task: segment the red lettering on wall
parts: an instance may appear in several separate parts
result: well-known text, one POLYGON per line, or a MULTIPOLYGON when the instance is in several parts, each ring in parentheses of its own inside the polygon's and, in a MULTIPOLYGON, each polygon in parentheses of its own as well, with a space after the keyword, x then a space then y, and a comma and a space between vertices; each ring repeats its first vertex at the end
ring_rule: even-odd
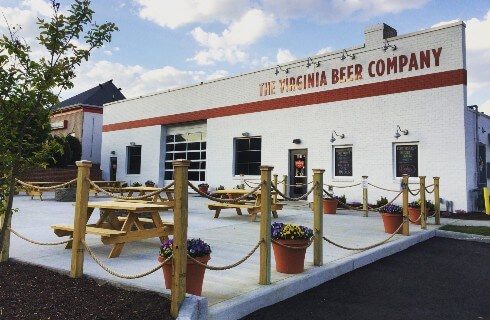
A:
POLYGON ((325 71, 322 71, 321 74, 320 80, 320 84, 319 84, 320 86, 327 85, 327 80, 325 71))
POLYGON ((368 66, 368 73, 370 77, 375 77, 375 75, 373 71, 372 72, 372 68, 375 64, 375 61, 371 61, 368 66))
POLYGON ((410 57, 409 69, 407 70, 412 71, 414 68, 414 70, 418 70, 418 66, 417 57, 415 53, 412 53, 410 57))
POLYGON ((399 72, 403 72, 403 68, 408 64, 408 57, 404 55, 400 55, 399 58, 399 72))
POLYGON ((436 50, 437 49, 432 49, 432 52, 434 56, 435 60, 435 66, 439 66, 440 60, 439 61, 442 50, 442 47, 441 47, 436 50))
POLYGON ((426 50, 424 51, 420 51, 420 69, 424 69, 425 67, 430 68, 430 50, 426 50))
POLYGON ((339 74, 338 76, 339 72, 338 69, 332 69, 332 76, 331 80, 332 84, 334 84, 338 83, 339 79, 339 74))
POLYGON ((380 59, 376 62, 376 72, 378 76, 382 76, 384 74, 385 70, 385 65, 384 60, 380 59))
POLYGON ((387 73, 388 75, 392 73, 396 74, 398 69, 398 60, 396 56, 395 57, 387 59, 387 73))

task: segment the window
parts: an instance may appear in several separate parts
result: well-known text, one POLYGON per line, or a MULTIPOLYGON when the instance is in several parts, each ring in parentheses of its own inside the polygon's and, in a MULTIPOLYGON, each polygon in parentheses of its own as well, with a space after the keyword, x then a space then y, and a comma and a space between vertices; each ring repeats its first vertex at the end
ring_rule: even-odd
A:
POLYGON ((401 177, 405 174, 407 174, 411 177, 418 177, 418 144, 395 144, 395 171, 396 177, 401 177))
POLYGON ((249 137, 245 138, 235 138, 235 161, 234 174, 237 175, 243 174, 246 175, 260 175, 261 155, 261 137, 249 137))
POLYGON ((127 174, 140 174, 141 168, 141 146, 128 146, 127 149, 127 174))
POLYGON ((353 177, 352 151, 352 147, 334 147, 334 177, 353 177))
POLYGON ((168 134, 166 138, 166 147, 164 180, 173 180, 173 166, 172 164, 173 160, 184 159, 191 161, 188 176, 190 181, 205 181, 206 157, 206 132, 195 132, 191 133, 168 134))

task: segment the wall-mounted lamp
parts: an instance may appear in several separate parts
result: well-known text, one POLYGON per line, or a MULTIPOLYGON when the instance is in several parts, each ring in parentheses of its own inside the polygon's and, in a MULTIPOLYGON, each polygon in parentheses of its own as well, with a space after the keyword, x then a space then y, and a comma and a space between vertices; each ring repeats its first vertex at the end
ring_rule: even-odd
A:
POLYGON ((334 130, 333 129, 331 136, 330 142, 332 143, 336 141, 336 140, 335 136, 341 138, 339 139, 343 139, 345 138, 345 134, 340 134, 340 135, 334 130))
POLYGON ((130 144, 129 142, 130 146, 134 146, 137 144, 134 142, 130 142, 130 144))
POLYGON ((408 135, 409 131, 406 129, 402 130, 399 125, 397 125, 397 129, 395 135, 393 136, 397 139, 402 136, 401 135, 400 132, 404 134, 402 135, 408 135))
POLYGON ((345 60, 347 56, 351 58, 351 60, 354 60, 355 59, 355 55, 354 53, 350 54, 344 49, 342 53, 342 56, 340 58, 341 60, 345 60))
POLYGON ((393 51, 397 50, 397 46, 389 43, 387 39, 386 38, 384 44, 382 48, 383 51, 387 51, 389 49, 387 48, 392 48, 392 52, 393 51))
POLYGON ((111 155, 115 155, 116 153, 116 151, 111 151, 110 153, 111 155))
POLYGON ((285 73, 286 74, 290 73, 289 72, 289 68, 284 69, 279 65, 276 66, 275 75, 277 76, 280 72, 281 71, 285 73))
POLYGON ((250 133, 248 132, 243 132, 240 134, 244 137, 249 137, 250 135, 250 133))
POLYGON ((320 67, 320 61, 314 62, 312 58, 310 57, 308 57, 306 67, 308 68, 312 65, 314 65, 316 67, 320 67))
POLYGON ((292 143, 293 142, 295 144, 301 144, 301 139, 293 139, 292 143))

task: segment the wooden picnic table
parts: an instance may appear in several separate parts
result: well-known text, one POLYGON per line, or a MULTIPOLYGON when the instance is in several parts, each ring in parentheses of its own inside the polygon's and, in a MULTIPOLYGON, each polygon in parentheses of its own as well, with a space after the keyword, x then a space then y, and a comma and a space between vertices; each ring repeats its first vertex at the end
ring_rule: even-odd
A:
MULTIPOLYGON (((39 197, 42 202, 42 198, 44 191, 31 187, 23 185, 20 185, 18 190, 22 189, 25 191, 26 195, 31 196, 31 199, 34 199, 35 195, 39 197)), ((42 182, 30 181, 25 183, 40 187, 49 187, 65 183, 63 182, 42 182)))
MULTIPOLYGON (((110 192, 120 192, 121 187, 124 182, 125 181, 93 181, 93 183, 97 185, 99 187, 110 192)), ((96 197, 98 195, 99 191, 94 188, 95 187, 90 186, 90 192, 94 193, 96 197)))
MULTIPOLYGON (((145 239, 158 237, 162 243, 169 238, 167 236, 173 234, 173 222, 163 222, 159 214, 160 211, 168 210, 171 206, 169 205, 144 202, 112 201, 103 201, 99 202, 88 202, 87 223, 96 207, 100 210, 100 217, 95 224, 87 224, 86 229, 86 234, 93 234, 101 236, 102 243, 113 246, 108 258, 114 258, 119 256, 123 248, 125 243, 145 239), (141 218, 142 213, 150 214, 150 218, 141 218), (118 216, 122 211, 127 216, 118 216)), ((58 237, 67 236, 72 237, 74 227, 71 225, 58 224, 51 226, 58 237)), ((66 246, 71 249, 71 242, 66 246)))
MULTIPOLYGON (((162 188, 154 187, 145 187, 141 186, 139 187, 127 187, 121 188, 121 192, 123 193, 128 192, 127 196, 131 197, 134 193, 138 193, 138 196, 142 196, 148 193, 152 193, 162 188)), ((174 190, 173 186, 172 188, 167 189, 161 193, 157 194, 158 195, 153 196, 153 201, 156 202, 160 200, 161 201, 172 201, 174 200, 173 196, 174 190), (162 196, 162 193, 166 193, 165 194, 167 198, 165 200, 162 196)))
MULTIPOLYGON (((255 200, 251 201, 245 200, 241 200, 237 203, 227 203, 215 202, 207 204, 210 210, 215 210, 215 214, 214 218, 219 218, 219 215, 222 209, 235 209, 238 215, 242 215, 241 209, 246 209, 250 215, 250 220, 255 221, 258 213, 260 212, 261 206, 261 192, 258 190, 253 193, 255 200)), ((224 189, 222 190, 217 190, 213 192, 214 195, 221 196, 228 199, 235 199, 247 194, 251 191, 250 190, 240 189, 224 189)), ((277 211, 283 209, 283 204, 275 202, 273 196, 272 211, 273 217, 276 218, 278 217, 277 211)), ((273 190, 270 195, 274 195, 277 193, 273 190)))

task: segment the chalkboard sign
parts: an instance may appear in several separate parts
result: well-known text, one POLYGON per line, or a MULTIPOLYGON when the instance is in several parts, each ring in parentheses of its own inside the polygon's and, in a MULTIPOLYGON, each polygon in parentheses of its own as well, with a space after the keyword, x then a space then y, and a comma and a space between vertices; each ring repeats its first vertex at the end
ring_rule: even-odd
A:
POLYGON ((335 171, 335 176, 351 176, 353 175, 352 168, 352 148, 350 147, 347 147, 343 148, 336 148, 334 149, 335 171))
POLYGON ((418 177, 418 145, 396 145, 396 176, 400 177, 405 174, 406 174, 412 177, 418 177))

